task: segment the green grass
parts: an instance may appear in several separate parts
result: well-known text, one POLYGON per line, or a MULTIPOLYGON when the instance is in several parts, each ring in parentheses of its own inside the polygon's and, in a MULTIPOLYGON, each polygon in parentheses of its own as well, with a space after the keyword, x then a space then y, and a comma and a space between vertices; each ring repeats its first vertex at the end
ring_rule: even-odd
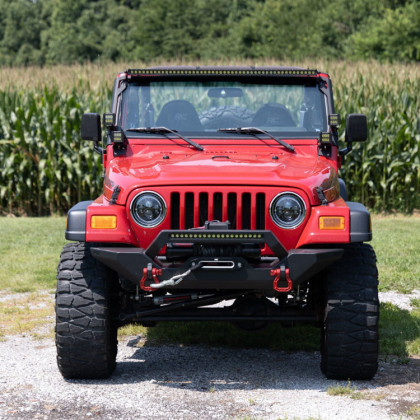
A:
POLYGON ((343 386, 339 384, 338 384, 334 386, 329 386, 327 389, 327 394, 333 396, 349 396, 355 399, 359 399, 361 398, 361 394, 357 389, 356 387, 352 385, 350 381, 349 380, 346 386, 343 386))
POLYGON ((406 413, 406 415, 414 420, 420 420, 420 406, 416 404, 413 404, 406 413))
POLYGON ((382 303, 380 315, 380 353, 383 355, 397 355, 400 362, 404 362, 411 355, 420 355, 420 306, 415 307, 411 312, 401 309, 389 303, 382 303))
MULTIPOLYGON (((26 292, 55 287, 55 278, 57 265, 61 250, 65 243, 64 235, 65 225, 65 217, 40 218, 24 217, 20 218, 0 217, 0 230, 2 239, 0 243, 0 262, 2 269, 0 273, 0 289, 8 288, 15 292, 26 292)), ((406 293, 414 289, 420 288, 420 216, 383 216, 373 215, 373 239, 372 244, 378 258, 379 280, 379 291, 393 290, 406 293)))
MULTIPOLYGON (((6 299, 0 300, 0 340, 4 335, 25 334, 29 333, 33 338, 51 338, 53 335, 53 328, 44 328, 48 321, 54 315, 53 300, 51 296, 42 292, 36 292, 29 294, 18 294, 10 296, 6 299)), ((0 297, 3 297, 1 293, 0 297)))
POLYGON ((177 323, 167 322, 158 324, 156 327, 149 328, 147 332, 147 339, 150 345, 154 345, 168 343, 177 343, 183 345, 187 345, 198 344, 216 346, 224 346, 234 348, 265 348, 289 351, 319 351, 320 335, 319 328, 309 325, 297 325, 291 328, 283 327, 278 323, 272 324, 261 330, 249 332, 240 329, 230 323, 224 322, 193 322, 177 323))
MULTIPOLYGON (((262 330, 250 332, 241 330, 229 323, 192 322, 178 323, 165 322, 159 324, 155 327, 145 329, 145 327, 132 325, 126 327, 120 332, 120 336, 125 335, 141 335, 140 346, 153 346, 162 344, 175 343, 179 345, 191 345, 198 344, 214 346, 223 346, 233 348, 265 348, 288 351, 319 351, 320 339, 320 331, 318 327, 300 324, 291 328, 286 328, 277 323, 272 324, 262 330)), ((415 309, 411 312, 401 309, 389 303, 382 303, 380 309, 380 354, 387 358, 396 356, 399 363, 406 363, 410 356, 420 355, 420 309, 415 309)))
POLYGON ((13 292, 33 292, 38 290, 55 288, 56 278, 56 270, 61 250, 65 243, 64 235, 65 227, 65 217, 39 218, 17 218, 1 217, 0 222, 0 230, 1 234, 0 251, 0 289, 8 289, 13 292))
POLYGON ((333 396, 346 396, 352 399, 357 400, 372 400, 379 401, 383 399, 383 394, 379 393, 371 393, 366 390, 361 391, 354 385, 348 379, 347 385, 345 386, 338 384, 328 387, 326 391, 328 395, 333 396))
POLYGON ((373 240, 371 244, 375 250, 377 257, 380 283, 379 288, 380 291, 394 290, 405 293, 420 288, 420 217, 416 216, 380 216, 374 215, 372 219, 373 229, 373 240))
MULTIPOLYGON (((32 291, 55 287, 56 268, 61 250, 66 242, 64 238, 65 222, 65 217, 37 218, 18 218, 0 217, 0 231, 1 235, 0 250, 0 262, 2 269, 0 273, 0 289, 8 288, 16 292, 32 291)), ((420 216, 385 216, 372 215, 374 238, 372 243, 377 255, 381 291, 392 290, 407 293, 414 289, 420 288, 420 216)))
MULTIPOLYGON (((0 245, 0 289, 4 291, 17 292, 38 292, 44 290, 52 291, 55 287, 57 266, 61 250, 64 244, 65 217, 41 218, 2 218, 0 221, 1 240, 0 245)), ((162 323, 153 328, 129 326, 123 328, 119 335, 142 335, 144 345, 155 345, 163 343, 218 345, 232 347, 257 347, 295 351, 301 350, 312 351, 319 349, 320 335, 319 329, 308 325, 302 325, 292 328, 283 328, 276 323, 263 330, 250 333, 240 330, 228 323, 193 323, 162 323)), ((378 256, 381 290, 396 290, 402 292, 408 292, 419 287, 420 269, 418 243, 420 243, 420 217, 391 216, 387 217, 373 215, 374 238, 373 245, 378 256)), ((402 362, 412 355, 420 355, 420 299, 413 299, 411 303, 414 309, 410 312, 398 308, 388 303, 381 304, 380 335, 380 351, 383 356, 396 355, 402 362)), ((2 317, 6 320, 5 315, 10 313, 10 319, 2 327, 1 335, 24 330, 32 325, 23 317, 21 308, 15 313, 8 303, 0 305, 0 313, 4 312, 2 317), (11 324, 17 315, 22 318, 15 329, 11 324)), ((32 310, 32 317, 45 319, 48 314, 43 310, 38 313, 32 310)), ((50 308, 50 316, 54 311, 50 308)), ((31 304, 25 300, 25 305, 31 304)))

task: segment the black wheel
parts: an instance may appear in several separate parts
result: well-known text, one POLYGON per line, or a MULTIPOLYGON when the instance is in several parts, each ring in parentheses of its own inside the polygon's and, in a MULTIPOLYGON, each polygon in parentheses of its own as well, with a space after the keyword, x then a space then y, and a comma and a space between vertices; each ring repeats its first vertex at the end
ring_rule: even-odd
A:
POLYGON ((117 284, 115 273, 93 258, 90 252, 90 244, 80 243, 72 243, 65 246, 61 254, 57 277, 56 308, 56 333, 57 361, 59 369, 64 378, 72 379, 99 379, 109 377, 115 368, 117 351, 117 324, 111 320, 111 306, 112 290, 117 284))
POLYGON ((321 344, 321 369, 328 379, 337 379, 368 380, 374 376, 377 370, 378 358, 378 328, 379 312, 378 289, 378 276, 375 253, 370 245, 358 243, 345 246, 343 258, 327 269, 324 278, 324 291, 325 305, 321 344))

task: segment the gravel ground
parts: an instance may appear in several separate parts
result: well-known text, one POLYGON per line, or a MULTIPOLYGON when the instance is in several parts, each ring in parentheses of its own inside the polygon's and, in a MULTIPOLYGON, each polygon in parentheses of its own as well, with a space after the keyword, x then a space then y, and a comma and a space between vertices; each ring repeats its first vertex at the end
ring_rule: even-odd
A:
POLYGON ((412 308, 409 302, 413 299, 420 299, 420 290, 414 290, 409 294, 402 294, 394 291, 382 292, 379 293, 379 297, 381 302, 389 302, 395 305, 404 310, 411 310, 412 308))
MULTIPOLYGON (((55 361, 55 346, 52 340, 35 340, 28 336, 11 336, 0 342, 0 419, 84 419, 89 418, 112 419, 166 418, 183 419, 341 419, 405 419, 416 412, 418 419, 420 412, 420 359, 412 358, 408 364, 401 365, 392 360, 380 362, 379 370, 373 381, 354 381, 352 396, 331 396, 327 394, 328 387, 337 385, 348 386, 347 382, 327 381, 319 370, 320 353, 288 353, 263 349, 233 349, 199 346, 151 346, 140 337, 130 337, 119 343, 118 366, 112 377, 104 381, 88 381, 64 380, 59 373, 55 361)), ((399 299, 395 294, 384 299, 399 299)))

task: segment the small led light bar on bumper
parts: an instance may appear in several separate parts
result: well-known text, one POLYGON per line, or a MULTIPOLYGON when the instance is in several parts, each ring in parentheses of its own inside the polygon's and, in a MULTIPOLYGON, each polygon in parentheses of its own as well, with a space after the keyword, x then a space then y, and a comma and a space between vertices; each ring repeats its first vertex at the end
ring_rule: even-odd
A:
POLYGON ((153 291, 163 287, 170 289, 204 289, 233 290, 273 290, 277 292, 286 292, 321 271, 342 256, 343 249, 294 249, 287 252, 272 232, 265 230, 240 230, 218 229, 210 230, 163 230, 147 249, 128 247, 97 247, 90 249, 93 256, 135 284, 140 286, 145 291, 153 291), (178 265, 157 258, 161 249, 172 244, 181 245, 224 246, 244 244, 267 245, 274 253, 273 257, 253 262, 242 256, 225 256, 221 257, 191 256, 184 262, 178 265))

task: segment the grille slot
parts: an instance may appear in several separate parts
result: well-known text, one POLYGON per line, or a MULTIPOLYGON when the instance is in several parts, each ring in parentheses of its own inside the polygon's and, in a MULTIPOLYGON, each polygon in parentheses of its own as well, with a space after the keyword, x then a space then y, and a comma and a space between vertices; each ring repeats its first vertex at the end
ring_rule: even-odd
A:
POLYGON ((209 205, 208 193, 203 192, 199 194, 199 218, 200 226, 204 226, 204 224, 208 219, 209 221, 209 212, 208 203, 209 205))
POLYGON ((251 194, 249 193, 243 193, 242 196, 242 229, 251 229, 251 194))
POLYGON ((256 198, 256 226, 257 230, 264 230, 265 228, 265 194, 263 193, 257 193, 256 198))
POLYGON ((243 192, 221 192, 217 191, 215 192, 171 192, 170 215, 171 229, 188 229, 204 226, 205 221, 210 220, 230 221, 232 229, 254 229, 265 230, 265 218, 268 213, 266 207, 266 197, 265 193, 259 192, 255 193, 243 192))
POLYGON ((171 218, 171 229, 180 229, 180 222, 179 224, 180 218, 180 193, 176 192, 172 192, 174 193, 171 193, 171 204, 170 208, 171 218))
POLYGON ((237 223, 236 219, 237 209, 237 194, 235 193, 229 193, 227 197, 228 197, 228 204, 227 202, 228 208, 228 220, 230 221, 232 229, 236 229, 236 225, 237 223))
POLYGON ((221 193, 215 193, 213 196, 213 220, 218 220, 222 221, 223 215, 223 197, 221 193))
POLYGON ((185 219, 185 229, 190 229, 194 227, 194 194, 192 193, 186 193, 185 196, 185 211, 184 215, 185 219))

